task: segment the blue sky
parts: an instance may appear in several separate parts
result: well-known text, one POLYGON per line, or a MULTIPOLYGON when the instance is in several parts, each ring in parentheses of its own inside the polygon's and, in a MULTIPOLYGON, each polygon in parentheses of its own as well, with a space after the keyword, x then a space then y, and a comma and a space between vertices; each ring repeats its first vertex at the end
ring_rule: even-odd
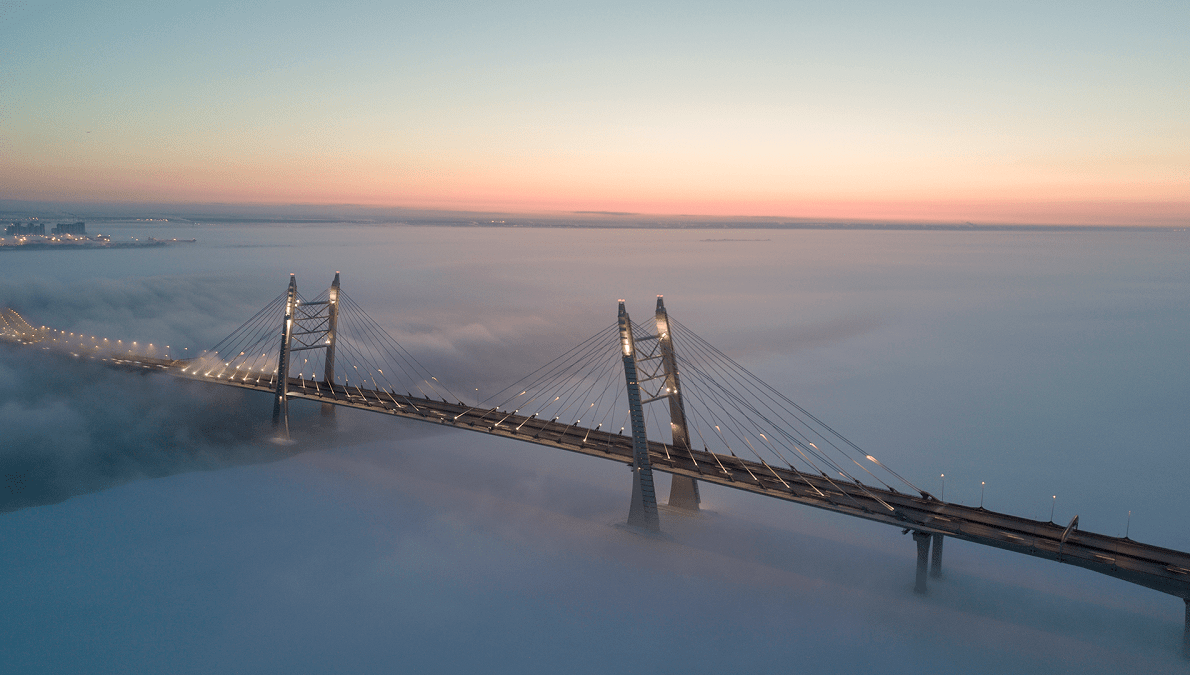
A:
POLYGON ((869 215, 1002 219, 1029 203, 1050 220, 1183 223, 1190 197, 1189 45, 1190 11, 1184 3, 853 3, 825 6, 815 3, 514 3, 200 3, 9 3, 0 66, 6 108, 0 121, 0 172, 13 198, 342 203, 523 210, 609 210, 726 215, 869 215))

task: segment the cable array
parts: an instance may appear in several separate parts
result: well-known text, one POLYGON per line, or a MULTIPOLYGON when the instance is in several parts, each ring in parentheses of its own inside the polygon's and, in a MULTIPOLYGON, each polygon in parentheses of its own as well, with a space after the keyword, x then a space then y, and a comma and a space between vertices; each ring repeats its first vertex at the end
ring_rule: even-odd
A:
POLYGON ((794 471, 862 485, 875 485, 895 492, 894 484, 906 486, 914 492, 925 494, 888 467, 679 322, 671 318, 670 322, 684 391, 683 397, 692 439, 697 437, 707 450, 756 460, 767 466, 770 461, 794 471))
MULTIPOLYGON (((675 319, 668 318, 688 442, 674 447, 675 429, 668 405, 677 400, 655 325, 634 323, 637 369, 651 440, 664 444, 666 456, 728 475, 727 463, 744 468, 759 483, 758 472, 787 486, 788 472, 896 492, 895 484, 916 493, 927 494, 675 319)), ((332 397, 384 394, 392 398, 462 401, 340 288, 335 313, 327 290, 311 301, 297 295, 292 327, 288 376, 332 397), (326 357, 334 348, 333 387, 327 387, 326 357)), ((594 430, 625 433, 629 418, 618 324, 611 324, 536 370, 467 410, 503 412, 505 420, 514 415, 594 430)), ((224 339, 184 365, 183 372, 197 377, 275 385, 288 295, 278 295, 224 339)), ((0 311, 0 335, 13 339, 47 341, 67 349, 99 356, 141 353, 145 346, 32 327, 15 310, 0 311)))
MULTIPOLYGON (((700 465, 708 452, 714 463, 705 470, 729 473, 726 463, 757 473, 764 471, 766 480, 787 484, 788 471, 855 485, 866 491, 868 485, 896 492, 895 484, 920 492, 916 487, 679 322, 669 318, 690 446, 674 447, 666 382, 655 325, 633 323, 640 384, 645 402, 646 425, 651 439, 665 444, 665 452, 700 465), (746 460, 751 464, 730 463, 727 458, 746 460)), ((629 420, 618 330, 614 323, 483 402, 493 410, 575 426, 623 433, 629 420)))
POLYGON ((182 372, 201 377, 247 381, 258 383, 275 381, 277 370, 277 358, 283 326, 287 293, 282 293, 267 304, 253 316, 213 347, 201 353, 184 366, 182 372))
MULTIPOLYGON (((342 383, 347 386, 358 386, 368 381, 378 390, 387 390, 391 393, 405 392, 410 395, 453 401, 461 401, 455 394, 410 353, 394 339, 353 300, 341 290, 339 296, 340 307, 336 361, 336 381, 340 381, 338 373, 342 373, 342 383)), ((316 364, 321 369, 321 361, 316 364)))
POLYGON ((575 347, 542 366, 525 377, 487 397, 481 404, 493 410, 505 411, 509 417, 514 414, 593 429, 612 429, 618 422, 620 431, 627 425, 627 407, 623 400, 624 377, 620 355, 618 325, 612 324, 594 334, 575 347))
MULTIPOLYGON (((367 389, 392 395, 459 400, 456 396, 345 293, 339 290, 337 324, 333 333, 334 367, 333 383, 349 390, 367 389)), ((195 376, 263 384, 276 382, 287 296, 282 293, 216 345, 188 363, 182 371, 195 376)), ((326 385, 326 359, 332 339, 328 299, 329 291, 325 291, 311 301, 298 294, 291 336, 291 349, 288 376, 318 387, 326 385)))

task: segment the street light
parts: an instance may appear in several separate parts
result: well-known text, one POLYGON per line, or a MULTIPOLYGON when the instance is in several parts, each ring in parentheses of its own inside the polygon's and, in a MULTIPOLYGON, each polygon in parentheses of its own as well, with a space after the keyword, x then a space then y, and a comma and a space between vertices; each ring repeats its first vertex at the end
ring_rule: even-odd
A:
POLYGON ((985 487, 986 483, 981 481, 981 494, 980 509, 983 509, 985 487))

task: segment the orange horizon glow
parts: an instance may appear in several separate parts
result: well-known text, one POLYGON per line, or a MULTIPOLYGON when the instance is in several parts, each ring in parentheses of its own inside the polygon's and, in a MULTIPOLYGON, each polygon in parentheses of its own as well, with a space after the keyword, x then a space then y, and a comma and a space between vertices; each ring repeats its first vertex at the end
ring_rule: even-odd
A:
POLYGON ((289 168, 213 171, 208 167, 168 167, 96 171, 54 168, 55 188, 46 188, 35 171, 18 175, 0 170, 0 179, 11 186, 5 198, 35 201, 169 202, 239 204, 336 205, 524 214, 623 213, 647 217, 767 218, 1020 224, 1190 226, 1190 198, 1175 198, 1184 186, 1152 183, 1140 185, 1065 185, 1048 191, 1036 187, 1004 186, 983 198, 973 186, 936 190, 942 196, 925 197, 926 188, 907 189, 899 198, 890 195, 832 194, 821 184, 803 194, 780 194, 779 190, 703 184, 699 190, 670 185, 626 185, 626 181, 609 180, 599 186, 522 176, 458 176, 458 184, 447 180, 385 180, 377 174, 354 175, 346 165, 335 169, 324 164, 319 172, 289 168))
POLYGON ((27 200, 69 203, 85 202, 143 204, 175 203, 196 205, 291 206, 323 207, 346 206, 486 214, 504 214, 529 217, 572 217, 576 215, 602 218, 612 224, 617 218, 628 222, 635 218, 680 219, 756 219, 758 223, 772 220, 843 222, 970 223, 981 225, 1054 225, 1087 226, 1190 227, 1190 202, 1113 202, 1093 201, 1071 202, 806 202, 790 204, 670 204, 662 202, 633 202, 561 203, 554 201, 531 202, 500 200, 462 202, 450 199, 318 201, 291 199, 268 200, 222 198, 216 199, 168 198, 122 194, 115 198, 109 193, 96 193, 92 199, 46 195, 36 196, 27 200))

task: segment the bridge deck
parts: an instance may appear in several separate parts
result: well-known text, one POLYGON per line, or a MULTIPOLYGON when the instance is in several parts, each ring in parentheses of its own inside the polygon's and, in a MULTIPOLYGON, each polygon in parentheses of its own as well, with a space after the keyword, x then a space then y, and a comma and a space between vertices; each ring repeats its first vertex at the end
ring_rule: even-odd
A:
MULTIPOLYGON (((687 449, 650 441, 650 459, 655 470, 679 475, 917 531, 937 534, 1081 567, 1183 598, 1190 598, 1190 554, 1119 538, 1067 528, 1061 525, 940 501, 936 499, 842 481, 734 457, 687 449)), ((519 440, 632 465, 632 436, 560 423, 493 409, 479 409, 457 403, 341 385, 328 389, 325 383, 291 378, 288 389, 292 397, 325 402, 519 440)), ((213 381, 223 384, 272 393, 276 382, 255 379, 259 374, 237 373, 213 381)), ((170 362, 149 366, 186 378, 170 362)), ((205 382, 213 379, 195 376, 205 382)), ((129 364, 141 368, 148 364, 129 364)))
MULTIPOLYGON (((908 529, 937 534, 1081 567, 1190 600, 1190 554, 1115 537, 1070 529, 1054 524, 941 501, 937 499, 843 481, 734 457, 692 450, 649 441, 650 458, 653 469, 908 529)), ((530 417, 493 409, 479 409, 461 404, 351 386, 326 387, 326 383, 290 378, 289 396, 387 414, 513 439, 632 464, 632 437, 530 417)), ((109 357, 87 355, 116 367, 139 372, 158 371, 182 378, 272 393, 276 384, 257 372, 234 371, 219 378, 181 372, 188 362, 139 356, 109 357)))

